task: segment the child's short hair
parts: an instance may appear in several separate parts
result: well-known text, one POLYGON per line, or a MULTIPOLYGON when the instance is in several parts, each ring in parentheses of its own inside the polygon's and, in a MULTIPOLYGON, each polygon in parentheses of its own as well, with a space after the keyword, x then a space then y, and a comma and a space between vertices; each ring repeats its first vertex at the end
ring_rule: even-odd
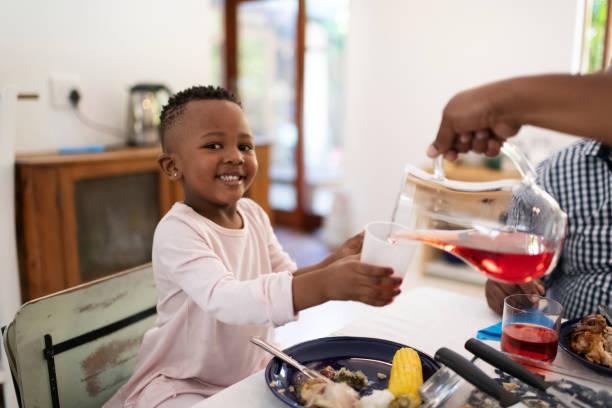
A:
POLYGON ((186 104, 191 101, 200 100, 226 100, 235 103, 242 108, 239 98, 233 93, 221 87, 207 86, 194 86, 177 93, 171 97, 166 105, 162 109, 160 120, 160 137, 162 148, 165 152, 165 144, 166 134, 173 125, 184 113, 186 104))

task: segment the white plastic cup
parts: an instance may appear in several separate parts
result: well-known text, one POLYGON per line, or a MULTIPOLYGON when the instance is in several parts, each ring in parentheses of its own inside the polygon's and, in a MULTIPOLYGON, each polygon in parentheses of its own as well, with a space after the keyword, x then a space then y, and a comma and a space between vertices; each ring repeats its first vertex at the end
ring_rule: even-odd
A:
POLYGON ((381 221, 376 221, 366 225, 363 245, 360 260, 365 263, 379 266, 390 267, 394 271, 393 276, 404 277, 413 257, 415 251, 419 242, 403 239, 393 239, 394 235, 408 230, 408 228, 396 223, 381 221))

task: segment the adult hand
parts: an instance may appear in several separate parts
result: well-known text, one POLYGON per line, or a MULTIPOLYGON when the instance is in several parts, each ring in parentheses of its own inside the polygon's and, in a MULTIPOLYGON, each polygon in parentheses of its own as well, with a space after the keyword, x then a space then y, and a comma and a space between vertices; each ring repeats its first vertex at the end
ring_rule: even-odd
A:
POLYGON ((528 283, 518 284, 510 284, 498 282, 490 279, 486 281, 485 288, 485 293, 488 305, 493 310, 498 314, 502 315, 505 296, 506 297, 513 294, 533 294, 541 296, 545 295, 545 288, 543 284, 539 279, 528 283))
POLYGON ((451 98, 444 109, 442 118, 436 138, 427 151, 427 155, 433 158, 441 154, 448 160, 452 161, 456 160, 458 153, 464 153, 471 150, 477 153, 484 153, 489 157, 493 157, 499 154, 501 146, 506 139, 517 134, 520 128, 521 124, 512 119, 502 108, 506 100, 510 98, 511 88, 507 86, 507 81, 500 81, 461 92, 451 98))

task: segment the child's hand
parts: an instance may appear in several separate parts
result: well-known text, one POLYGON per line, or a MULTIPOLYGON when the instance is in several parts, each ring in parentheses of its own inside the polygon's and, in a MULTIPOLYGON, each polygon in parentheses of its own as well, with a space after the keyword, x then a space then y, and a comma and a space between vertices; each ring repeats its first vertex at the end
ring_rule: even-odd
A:
POLYGON ((343 258, 348 256, 360 254, 362 249, 364 236, 364 230, 350 238, 342 244, 342 246, 330 255, 317 266, 322 267, 328 266, 333 263, 343 258))
POLYGON ((347 256, 353 255, 360 254, 363 244, 364 235, 364 231, 362 231, 345 241, 341 247, 335 252, 336 258, 338 260, 347 256))
POLYGON ((355 254, 343 258, 323 268, 293 277, 293 291, 294 307, 296 312, 325 302, 329 300, 353 300, 375 306, 383 306, 392 302, 393 298, 401 292, 399 287, 403 279, 391 276, 393 272, 390 268, 366 264, 359 261, 359 256, 355 254))

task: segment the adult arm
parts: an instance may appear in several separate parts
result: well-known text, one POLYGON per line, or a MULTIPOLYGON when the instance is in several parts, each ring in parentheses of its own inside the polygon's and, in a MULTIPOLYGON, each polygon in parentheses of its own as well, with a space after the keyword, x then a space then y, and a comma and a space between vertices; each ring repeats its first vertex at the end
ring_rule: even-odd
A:
POLYGON ((515 135, 522 125, 532 125, 601 141, 612 145, 612 75, 609 71, 587 75, 552 74, 518 77, 495 82, 461 92, 454 96, 445 107, 437 136, 427 152, 431 158, 443 153, 447 159, 454 160, 456 154, 472 150, 492 156, 497 155, 504 140, 515 135))

